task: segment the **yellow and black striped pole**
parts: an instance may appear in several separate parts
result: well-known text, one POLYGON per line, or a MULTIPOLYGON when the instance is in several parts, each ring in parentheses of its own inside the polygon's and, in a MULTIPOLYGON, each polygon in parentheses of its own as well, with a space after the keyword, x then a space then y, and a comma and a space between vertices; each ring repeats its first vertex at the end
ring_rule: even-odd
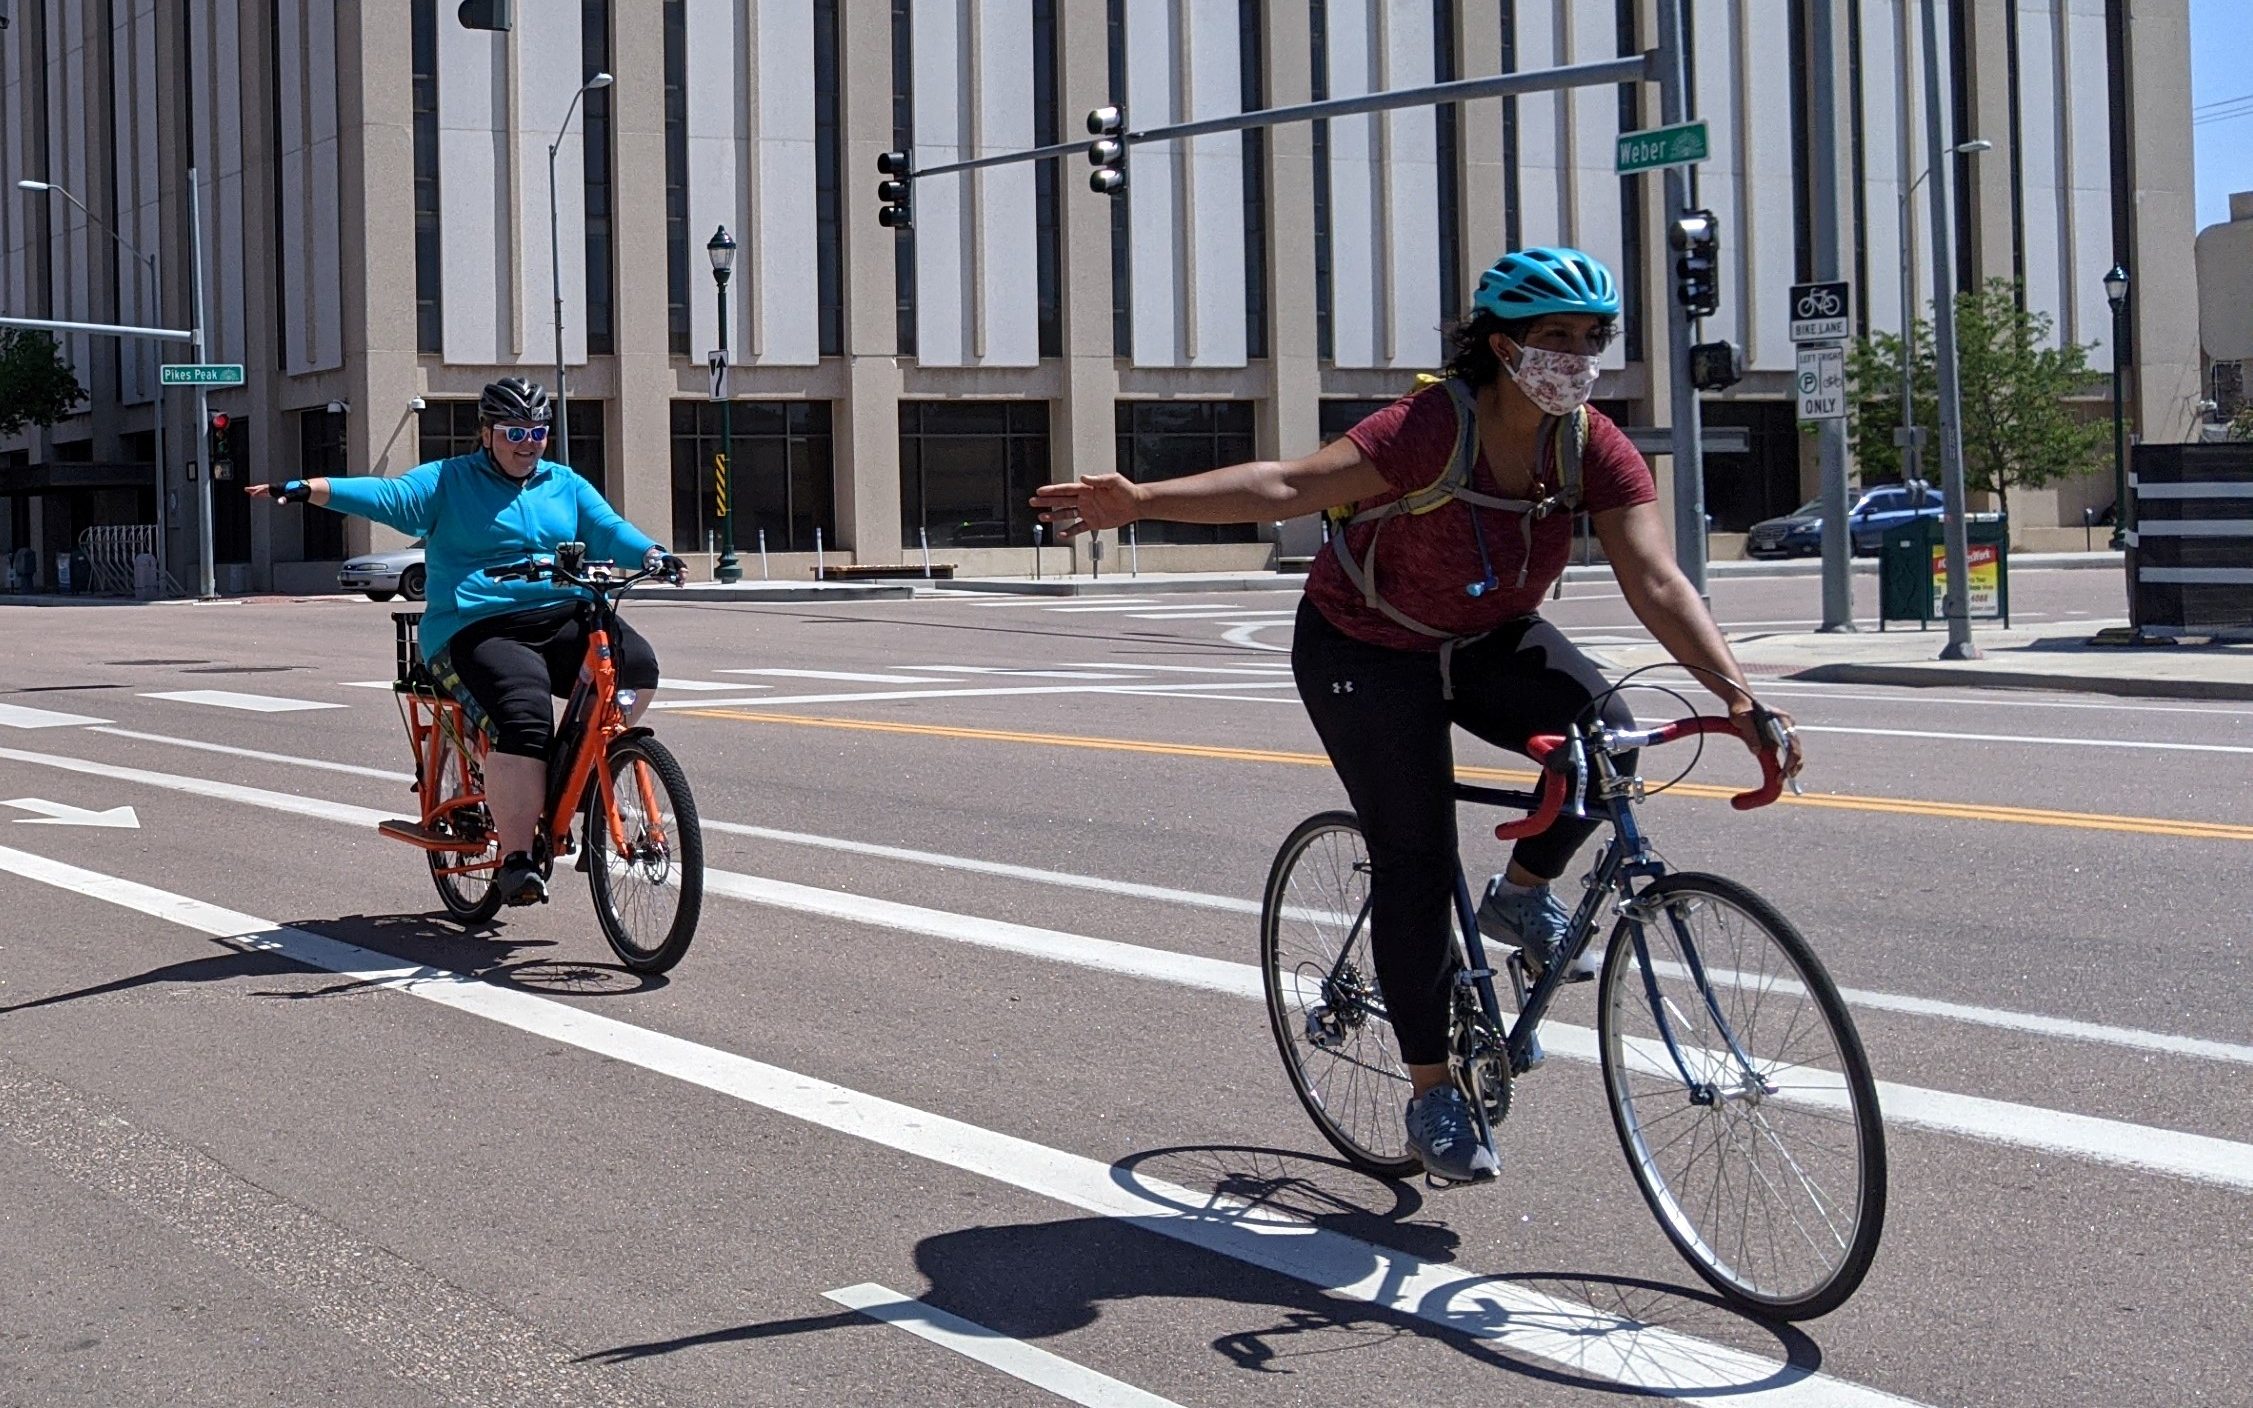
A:
POLYGON ((730 498, 729 471, 726 454, 715 451, 713 458, 717 512, 724 519, 728 517, 730 498))

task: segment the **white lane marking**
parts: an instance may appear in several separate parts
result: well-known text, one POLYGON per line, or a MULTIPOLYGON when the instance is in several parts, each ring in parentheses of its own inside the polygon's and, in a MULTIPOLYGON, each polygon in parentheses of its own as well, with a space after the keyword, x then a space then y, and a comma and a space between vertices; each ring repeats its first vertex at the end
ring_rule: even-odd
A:
POLYGON ((939 1164, 1154 1233, 1353 1300, 1592 1375, 1710 1408, 1876 1408, 1912 1401, 1538 1292, 1506 1279, 1484 1277, 1322 1228, 1270 1208, 1163 1180, 543 998, 518 992, 112 876, 0 846, 0 871, 163 919, 251 952, 272 953, 371 987, 386 988, 723 1095, 824 1129, 939 1164))
POLYGON ((8 704, 0 703, 0 726, 21 729, 38 729, 102 724, 109 721, 94 717, 8 704))
POLYGON ((1239 609, 1222 609, 1206 612, 1157 614, 1145 613, 1131 615, 1126 619, 1159 621, 1176 620, 1221 620, 1240 621, 1288 619, 1295 616, 1296 612, 1276 612, 1270 613, 1246 612, 1239 609))
POLYGON ((1092 680, 1118 680, 1135 678, 1139 672, 1131 668, 1121 671, 1114 667, 1106 669, 1042 669, 988 666, 938 665, 901 665, 898 669, 945 674, 1092 680))
POLYGON ((341 687, 388 690, 395 690, 397 681, 386 679, 384 680, 355 681, 341 682, 341 687))
MULTIPOLYGON (((936 698, 967 698, 1052 695, 1143 693, 1160 693, 1211 688, 1210 682, 1202 684, 1082 685, 971 687, 853 692, 732 699, 655 700, 652 709, 710 708, 739 704, 766 706, 792 704, 866 702, 936 698)), ((1264 688, 1269 686, 1246 683, 1234 688, 1264 688)), ((1288 680, 1275 687, 1288 687, 1288 680)))
POLYGON ((824 1292, 824 1298, 972 1360, 1056 1396, 1092 1408, 1181 1408, 1178 1404, 1148 1392, 873 1282, 824 1292))
POLYGON ((1947 741, 1967 741, 2054 746, 2077 746, 2115 749, 2235 754, 2253 754, 2253 746, 2136 740, 2122 740, 2010 734, 1992 734, 1827 725, 1795 725, 1803 732, 1947 741))
POLYGON ((675 678, 668 676, 662 678, 658 687, 659 693, 669 690, 683 690, 695 692, 720 692, 767 688, 772 687, 737 681, 706 681, 675 678))
POLYGON ((1222 640, 1226 643, 1249 649, 1282 653, 1288 653, 1291 646, 1270 644, 1257 640, 1258 633, 1288 623, 1277 622, 1254 622, 1233 626, 1223 633, 1222 640))
POLYGON ((213 753, 301 766, 312 769, 366 777, 412 785, 416 779, 414 774, 213 743, 199 740, 114 727, 97 727, 87 731, 117 737, 165 744, 213 753))
MULTIPOLYGON (((1245 702, 1297 706, 1296 697, 1288 698, 1261 697, 1205 693, 1189 693, 1183 692, 1160 695, 1156 697, 1224 702, 1245 702)), ((1237 684, 1229 687, 1242 688, 1256 688, 1261 686, 1246 684, 1237 684)), ((1120 692, 1132 694, 1140 691, 1127 690, 1120 692)))
POLYGON ((1045 609, 1058 614, 1110 614, 1146 612, 1162 614, 1197 612, 1220 609, 1209 603, 1188 603, 1172 604, 1149 602, 1127 602, 1109 601, 1101 604, 1083 604, 1051 606, 1045 609))
POLYGON ((118 806, 99 811, 41 799, 26 797, 0 803, 5 806, 38 813, 32 817, 14 819, 16 824, 80 826, 107 829, 141 829, 139 820, 132 806, 118 806))
POLYGON ((907 675, 814 669, 762 667, 758 668, 722 669, 716 673, 782 678, 824 680, 851 683, 917 684, 929 682, 922 677, 907 675))
MULTIPOLYGON (((1244 915, 1258 915, 1260 904, 1251 900, 853 840, 704 818, 703 826, 715 832, 1050 885, 1244 915)), ((1840 988, 1841 995, 1854 1006, 2193 1058, 2253 1065, 2253 1045, 2130 1028, 1856 988, 1840 988)), ((373 824, 388 815, 379 811, 242 786, 51 755, 0 748, 0 757, 352 824, 373 824)), ((113 728, 95 728, 93 732, 408 784, 415 779, 409 774, 113 728)), ((1291 918, 1315 918, 1308 911, 1286 910, 1291 918)))
POLYGON ((347 708, 342 704, 219 690, 189 690, 142 694, 143 698, 201 705, 257 713, 278 713, 347 708))
MULTIPOLYGON (((2253 1144, 1991 1099, 1880 1081, 1878 1087, 1884 1121, 1981 1141, 2044 1150, 2110 1164, 2253 1191, 2253 1144)), ((1050 930, 707 868, 707 890, 745 901, 1059 961, 1124 976, 1150 979, 1264 1001, 1259 971, 1251 965, 1050 930)), ((1588 1062, 1599 1060, 1595 1030, 1546 1020, 1539 1030, 1548 1053, 1588 1062)))
MULTIPOLYGON (((1288 673, 1291 668, 1288 664, 1260 665, 1262 664, 1191 666, 1135 662, 1121 667, 1143 672, 1184 673, 1202 675, 1245 675, 1272 678, 1281 673, 1288 673)), ((1098 664, 1081 664, 1076 662, 1067 668, 1107 668, 1098 664)))
POLYGON ((1849 693, 1854 687, 1803 681, 1764 681, 1759 687, 1762 694, 1774 691, 1808 694, 1819 699, 1893 704, 1899 703, 1984 709, 2000 707, 2089 710, 2117 713, 2219 715, 2242 721, 2253 720, 2253 709, 2150 705, 2122 697, 2113 702, 2099 703, 2076 699, 2047 699, 1992 696, 1974 697, 1932 693, 1907 685, 1894 694, 1849 693))

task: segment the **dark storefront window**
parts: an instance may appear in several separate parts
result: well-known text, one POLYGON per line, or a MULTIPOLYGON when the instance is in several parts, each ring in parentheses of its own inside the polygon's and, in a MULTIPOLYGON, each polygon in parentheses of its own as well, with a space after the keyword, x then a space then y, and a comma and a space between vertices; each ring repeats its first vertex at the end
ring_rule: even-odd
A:
POLYGON ((1030 546, 1033 521, 1027 499, 1047 480, 1050 463, 1048 402, 904 402, 900 404, 902 543, 912 552, 918 545, 918 529, 927 530, 932 547, 1030 546))
POLYGON ((608 497, 607 474, 608 461, 605 404, 594 400, 573 400, 568 407, 568 463, 600 493, 608 497))
POLYGON ((1742 532, 1763 519, 1790 513, 1802 500, 1799 466, 1800 437, 1795 403, 1784 401, 1706 401, 1702 409, 1706 427, 1744 427, 1751 443, 1747 454, 1723 454, 1708 450, 1704 458, 1706 507, 1716 532, 1742 532))
MULTIPOLYGON (((1059 186, 1063 157, 1035 163, 1037 296, 1038 302, 1038 355, 1045 358, 1062 356, 1061 242, 1059 186)), ((1056 0, 1033 0, 1032 31, 1036 144, 1051 145, 1061 142, 1057 66, 1056 0)))
MULTIPOLYGON (((755 553, 761 528, 770 551, 812 551, 817 527, 828 546, 836 546, 831 403, 824 401, 737 401, 732 403, 734 538, 740 556, 755 553)), ((674 550, 684 552, 709 550, 719 540, 722 524, 715 486, 714 457, 721 450, 721 404, 700 400, 671 403, 671 442, 674 550)))
MULTIPOLYGON (((1254 457, 1254 403, 1247 401, 1122 401, 1116 405, 1117 471, 1135 482, 1162 481, 1250 460, 1254 457)), ((1160 523, 1153 521, 1139 525, 1139 538, 1155 543, 1235 543, 1257 541, 1255 526, 1160 523)))
MULTIPOLYGON (((1329 157, 1329 121, 1319 119, 1312 124, 1312 183, 1317 355, 1323 362, 1335 359, 1334 297, 1332 281, 1331 192, 1329 157)), ((1329 97, 1327 65, 1327 8, 1325 0, 1309 0, 1311 43, 1311 98, 1317 102, 1329 97)))
MULTIPOLYGON (((322 406, 297 412, 299 435, 298 462, 292 477, 340 477, 349 473, 344 445, 345 417, 322 406)), ((309 512, 302 515, 304 530, 302 561, 324 561, 341 559, 345 554, 344 516, 327 512, 309 512)))
MULTIPOLYGON (((913 58, 911 0, 891 0, 893 139, 896 150, 913 151, 913 58)), ((917 353, 915 239, 912 228, 895 232, 896 340, 898 355, 913 356, 917 353)))
POLYGON ((413 185, 416 239, 416 275, 419 352, 443 351, 443 281, 439 146, 437 0, 414 0, 411 18, 413 185))
POLYGON ((428 463, 465 453, 478 447, 477 401, 438 401, 427 403, 418 416, 418 464, 428 463))
MULTIPOLYGON (((1109 197, 1111 221, 1112 288, 1114 356, 1132 357, 1132 307, 1129 204, 1132 197, 1132 174, 1125 194, 1109 197)), ((1108 102, 1123 108, 1127 86, 1126 9, 1125 0, 1107 0, 1108 50, 1108 102)))
MULTIPOLYGON (((1263 129, 1242 132, 1247 357, 1257 359, 1269 356, 1266 169, 1267 134, 1263 129)), ((1264 35, 1260 0, 1239 0, 1240 102, 1247 113, 1266 109, 1264 74, 1264 35)))
MULTIPOLYGON (((615 354, 611 169, 611 91, 606 88, 588 91, 583 98, 583 168, 587 344, 590 355, 615 354)), ((586 76, 611 70, 611 0, 582 0, 582 66, 586 76)), ((576 439, 576 416, 571 429, 576 439)))
POLYGON ((842 230, 841 81, 837 0, 814 0, 818 350, 819 356, 841 356, 844 350, 843 241, 842 230))
POLYGON ((1325 398, 1318 403, 1318 429, 1321 442, 1325 444, 1331 443, 1366 418, 1392 404, 1391 400, 1350 398, 1325 398))

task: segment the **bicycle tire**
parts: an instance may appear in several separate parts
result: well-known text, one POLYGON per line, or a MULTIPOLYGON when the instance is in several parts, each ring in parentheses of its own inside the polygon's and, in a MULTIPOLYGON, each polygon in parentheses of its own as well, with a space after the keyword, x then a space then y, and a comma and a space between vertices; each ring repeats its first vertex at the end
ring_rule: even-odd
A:
POLYGON ((1355 1167, 1380 1178, 1407 1178, 1423 1166, 1406 1147, 1404 1117, 1410 1087, 1387 1020, 1367 1003, 1376 996, 1373 963, 1367 960, 1368 926, 1355 924, 1366 900, 1367 858, 1356 816, 1334 810, 1309 817, 1291 832, 1272 863, 1261 913, 1261 970, 1271 1030, 1293 1089, 1324 1139, 1355 1167), (1301 980, 1303 972, 1329 989, 1311 1006, 1301 980), (1346 961, 1343 981, 1327 982, 1343 951, 1346 961), (1319 890, 1326 885, 1337 892, 1326 905, 1319 890), (1325 1057, 1309 1068, 1316 1052, 1325 1057))
MULTIPOLYGON (((482 834, 488 843, 480 852, 426 851, 425 857, 441 902, 451 916, 467 924, 488 924, 499 912, 503 899, 492 882, 500 858, 488 809, 481 807, 447 811, 436 825, 443 834, 463 836, 482 834), (464 864, 483 867, 475 872, 458 872, 464 864)), ((451 741, 440 749, 440 774, 437 784, 437 803, 440 807, 458 797, 483 792, 482 768, 463 743, 451 741)))
POLYGON ((700 821, 683 769, 666 747, 647 735, 630 735, 611 744, 605 766, 634 855, 614 851, 600 783, 589 787, 583 807, 583 836, 590 889, 601 928, 621 962, 632 971, 649 975, 667 972, 682 960, 693 938, 700 916, 704 876, 700 821), (663 843, 652 846, 635 768, 644 768, 659 799, 663 843), (659 900, 669 892, 674 897, 668 915, 658 918, 659 900))
POLYGON ((1838 1308, 1858 1289, 1876 1254, 1884 1222, 1888 1177, 1882 1117, 1865 1050, 1835 985, 1805 940, 1771 904, 1740 884, 1709 874, 1663 876, 1636 897, 1649 969, 1637 955, 1635 918, 1622 918, 1614 928, 1598 991, 1600 1049, 1607 1100, 1629 1168, 1664 1233, 1702 1278, 1738 1305, 1784 1321, 1815 1318, 1838 1308), (1695 1101, 1663 1038, 1670 1027, 1700 1085, 1731 1083, 1730 1099, 1695 1101), (1713 1017, 1715 1009, 1760 1076, 1756 1094, 1713 1017), (1708 980, 1700 986, 1683 960, 1683 928, 1708 980), (1751 1224, 1755 1206, 1786 1221, 1755 1236, 1751 1224), (1714 1155, 1711 1170, 1670 1170, 1672 1161, 1714 1155), (1781 1043, 1772 1057, 1763 1033, 1779 1031, 1781 1043))

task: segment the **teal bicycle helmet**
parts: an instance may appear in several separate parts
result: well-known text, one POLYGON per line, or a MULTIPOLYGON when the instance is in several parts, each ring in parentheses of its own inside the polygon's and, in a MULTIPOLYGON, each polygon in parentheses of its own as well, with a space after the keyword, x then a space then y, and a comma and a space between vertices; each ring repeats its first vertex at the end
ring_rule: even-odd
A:
POLYGON ((1511 322, 1551 314, 1591 315, 1609 319, 1620 316, 1621 303, 1616 280, 1599 260, 1579 250, 1557 247, 1539 247, 1505 254, 1480 279, 1473 301, 1473 313, 1486 313, 1511 322))

